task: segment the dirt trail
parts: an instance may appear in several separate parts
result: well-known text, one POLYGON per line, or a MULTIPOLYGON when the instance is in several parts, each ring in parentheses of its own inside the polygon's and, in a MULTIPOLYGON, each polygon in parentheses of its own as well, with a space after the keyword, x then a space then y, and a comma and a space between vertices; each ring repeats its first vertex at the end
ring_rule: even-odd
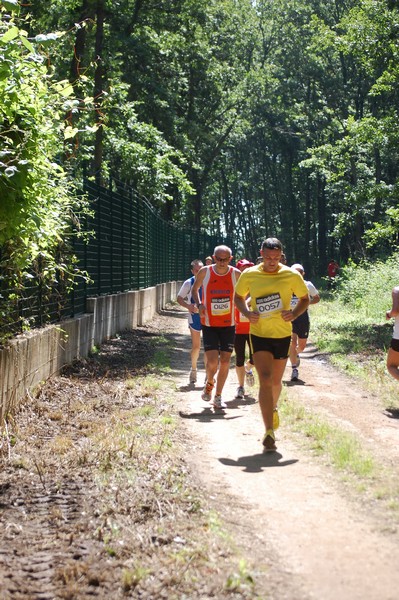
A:
MULTIPOLYGON (((256 592, 230 596, 266 600, 397 600, 399 585, 399 550, 398 517, 364 489, 357 496, 324 461, 312 455, 300 438, 282 423, 277 433, 278 452, 263 455, 261 441, 263 431, 255 387, 243 401, 235 401, 236 377, 232 367, 223 397, 229 408, 216 414, 200 397, 205 373, 200 371, 196 389, 187 385, 190 340, 185 312, 174 307, 157 316, 149 326, 111 340, 102 350, 98 361, 85 361, 45 385, 44 396, 28 404, 16 418, 21 437, 0 475, 0 600, 108 599, 114 600, 127 597, 119 585, 123 571, 137 554, 147 552, 159 524, 158 511, 152 519, 138 508, 149 509, 146 495, 137 497, 137 506, 131 501, 139 490, 120 480, 117 487, 96 485, 96 465, 102 455, 94 445, 90 447, 84 431, 110 419, 137 408, 137 398, 126 390, 126 373, 141 373, 147 362, 146 340, 153 335, 172 337, 170 390, 176 389, 176 414, 180 415, 177 439, 183 446, 185 458, 199 485, 222 519, 256 583, 256 592), (126 547, 112 561, 104 548, 108 528, 113 521, 120 527, 120 540, 126 547)), ((383 464, 390 468, 398 480, 399 430, 398 413, 385 411, 376 397, 356 387, 351 380, 337 373, 310 344, 302 358, 299 383, 291 384, 287 368, 285 383, 288 398, 319 414, 337 427, 355 432, 383 464)), ((198 577, 195 599, 226 598, 230 593, 211 580, 225 581, 230 572, 229 556, 216 557, 216 569, 208 570, 209 580, 198 577), (219 597, 214 589, 225 590, 219 597)), ((163 589, 164 567, 162 549, 152 554, 159 581, 154 577, 154 588, 138 587, 128 597, 152 599, 184 597, 155 593, 151 589, 163 589)), ((167 500, 163 510, 165 519, 172 504, 167 500)), ((176 517, 171 509, 170 528, 176 517)), ((184 511, 181 520, 190 520, 184 511)))
MULTIPOLYGON (((238 536, 240 528, 251 532, 251 548, 263 543, 271 581, 275 576, 280 582, 277 590, 271 591, 271 598, 316 598, 326 600, 397 599, 399 586, 399 537, 396 528, 380 511, 367 511, 350 495, 331 469, 301 449, 300 440, 281 425, 277 433, 278 452, 265 455, 261 453, 262 428, 259 407, 252 396, 246 396, 244 401, 233 400, 236 387, 235 373, 232 368, 223 397, 229 407, 221 414, 215 414, 200 396, 203 373, 195 390, 186 391, 185 376, 181 379, 182 415, 192 441, 192 451, 189 455, 190 463, 219 508, 222 501, 225 510, 221 512, 228 518, 230 508, 240 507, 232 512, 240 521, 232 524, 238 536)), ((340 375, 318 355, 310 344, 302 357, 299 382, 293 385, 289 380, 290 370, 288 366, 284 377, 289 399, 297 400, 338 427, 354 431, 391 464, 398 464, 399 446, 399 420, 384 412, 377 399, 354 386, 350 379, 340 375)))

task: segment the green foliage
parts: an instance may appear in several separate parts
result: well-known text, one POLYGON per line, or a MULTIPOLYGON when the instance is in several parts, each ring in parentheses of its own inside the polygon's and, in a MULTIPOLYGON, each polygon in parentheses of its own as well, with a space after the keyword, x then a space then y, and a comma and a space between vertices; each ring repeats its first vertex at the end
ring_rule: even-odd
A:
MULTIPOLYGON (((152 125, 139 121, 133 104, 122 100, 119 106, 114 108, 113 128, 107 128, 105 145, 111 165, 118 165, 118 175, 121 180, 133 187, 144 196, 150 198, 157 207, 161 207, 167 202, 173 200, 173 191, 178 190, 183 201, 186 196, 194 192, 183 170, 185 160, 183 154, 167 143, 161 133, 152 125), (115 112, 119 118, 115 119, 115 112)), ((176 214, 176 219, 180 218, 176 214)))
POLYGON ((393 321, 386 319, 386 311, 392 307, 392 289, 398 285, 399 254, 395 253, 388 260, 353 262, 342 268, 337 289, 332 296, 322 294, 322 301, 311 308, 311 336, 319 351, 327 353, 332 363, 356 378, 360 378, 365 386, 376 395, 385 406, 397 407, 397 382, 386 373, 386 355, 392 336, 393 321))
MULTIPOLYGON (((202 226, 214 235, 233 233, 238 252, 255 260, 262 237, 275 234, 283 240, 289 261, 309 262, 309 277, 324 271, 330 255, 343 261, 388 255, 399 240, 396 233, 399 162, 399 69, 397 37, 398 9, 384 0, 256 0, 172 0, 153 3, 125 0, 118 4, 76 0, 54 0, 51 5, 38 2, 22 9, 33 16, 23 27, 11 20, 3 23, 1 52, 16 53, 1 62, 2 119, 10 112, 19 119, 11 133, 0 130, 8 155, 3 157, 2 181, 7 187, 8 207, 2 220, 18 234, 18 227, 28 227, 28 233, 57 232, 62 227, 56 211, 48 209, 49 192, 44 182, 40 154, 52 157, 45 170, 62 190, 69 184, 59 166, 64 161, 59 152, 64 109, 70 120, 63 132, 65 148, 73 154, 76 177, 84 160, 95 176, 111 176, 137 188, 167 218, 186 225, 202 226), (13 89, 18 91, 18 115, 14 115, 13 102, 6 81, 10 76, 13 89), (47 64, 52 60, 55 79, 64 82, 64 89, 54 87, 47 64), (30 206, 28 201, 39 193, 42 200, 30 206), (20 189, 33 190, 21 200, 20 189), (84 99, 93 95, 96 99, 88 105, 84 99), (17 58, 20 68, 11 68, 17 58), (18 88, 23 78, 26 89, 18 88), (74 35, 61 35, 67 29, 74 35)), ((69 212, 69 190, 57 195, 61 214, 69 212)), ((4 13, 19 6, 11 0, 2 4, 4 13)), ((43 235, 51 246, 51 236, 43 235)))
POLYGON ((367 261, 363 261, 358 264, 351 261, 341 269, 340 276, 340 283, 335 296, 338 301, 349 308, 359 312, 362 315, 363 319, 370 318, 376 321, 384 320, 385 316, 385 312, 389 307, 391 300, 391 294, 392 288, 398 284, 399 254, 396 253, 386 260, 367 261))
MULTIPOLYGON (((72 229, 79 226, 78 215, 83 207, 83 202, 79 199, 73 183, 61 164, 64 129, 64 116, 65 104, 71 96, 72 88, 68 83, 54 80, 46 63, 47 57, 40 50, 36 43, 27 39, 26 20, 6 11, 14 4, 9 2, 0 6, 0 195, 0 257, 2 270, 6 275, 2 281, 2 290, 15 288, 25 285, 28 273, 36 272, 45 293, 46 287, 51 288, 57 278, 63 278, 65 285, 73 279, 75 267, 70 248, 72 229)), ((2 307, 2 317, 6 314, 8 309, 2 307)))

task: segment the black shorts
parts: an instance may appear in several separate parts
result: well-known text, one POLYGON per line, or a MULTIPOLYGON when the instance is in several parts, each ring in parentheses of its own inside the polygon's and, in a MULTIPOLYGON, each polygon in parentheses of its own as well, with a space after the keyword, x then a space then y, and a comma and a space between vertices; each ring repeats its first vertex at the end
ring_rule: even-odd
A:
POLYGON ((250 334, 250 342, 252 349, 253 354, 260 351, 265 351, 269 352, 273 355, 274 359, 285 359, 288 357, 291 340, 291 336, 286 337, 282 338, 271 338, 261 337, 250 334))
POLYGON ((206 352, 211 350, 215 350, 227 352, 232 352, 234 348, 235 326, 219 327, 202 326, 203 341, 204 351, 206 352))
POLYGON ((392 338, 390 346, 390 348, 397 352, 399 352, 399 339, 393 338, 392 338))
POLYGON ((307 339, 309 335, 310 323, 309 316, 307 311, 306 311, 295 319, 292 323, 292 330, 299 338, 303 339, 307 339))
POLYGON ((249 339, 249 334, 236 333, 235 336, 234 348, 236 356, 236 367, 240 367, 244 366, 245 360, 245 351, 246 343, 248 343, 249 349, 249 360, 251 364, 253 364, 252 353, 250 344, 249 339))

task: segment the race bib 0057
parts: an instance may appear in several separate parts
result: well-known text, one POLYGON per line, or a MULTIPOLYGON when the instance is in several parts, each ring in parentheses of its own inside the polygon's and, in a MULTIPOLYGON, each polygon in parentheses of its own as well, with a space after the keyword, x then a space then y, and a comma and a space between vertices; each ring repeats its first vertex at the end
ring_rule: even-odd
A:
POLYGON ((231 310, 231 303, 229 297, 222 298, 211 298, 211 314, 217 316, 222 315, 229 314, 231 310))
POLYGON ((262 297, 256 298, 256 309, 259 313, 261 317, 266 317, 277 311, 281 311, 283 308, 283 304, 279 293, 277 293, 262 297))

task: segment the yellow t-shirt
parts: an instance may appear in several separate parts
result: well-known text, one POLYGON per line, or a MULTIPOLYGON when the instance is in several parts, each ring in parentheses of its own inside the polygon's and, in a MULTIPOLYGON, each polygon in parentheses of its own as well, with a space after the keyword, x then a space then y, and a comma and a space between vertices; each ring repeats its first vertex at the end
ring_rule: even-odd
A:
POLYGON ((292 332, 292 324, 283 320, 281 316, 281 310, 290 310, 290 304, 293 293, 300 298, 308 295, 308 289, 301 275, 297 272, 284 265, 279 265, 279 269, 274 273, 266 273, 263 269, 263 263, 245 270, 240 276, 234 291, 240 296, 245 297, 249 294, 251 298, 251 310, 259 312, 260 318, 256 324, 250 323, 250 333, 260 337, 281 338, 290 336, 292 332))

